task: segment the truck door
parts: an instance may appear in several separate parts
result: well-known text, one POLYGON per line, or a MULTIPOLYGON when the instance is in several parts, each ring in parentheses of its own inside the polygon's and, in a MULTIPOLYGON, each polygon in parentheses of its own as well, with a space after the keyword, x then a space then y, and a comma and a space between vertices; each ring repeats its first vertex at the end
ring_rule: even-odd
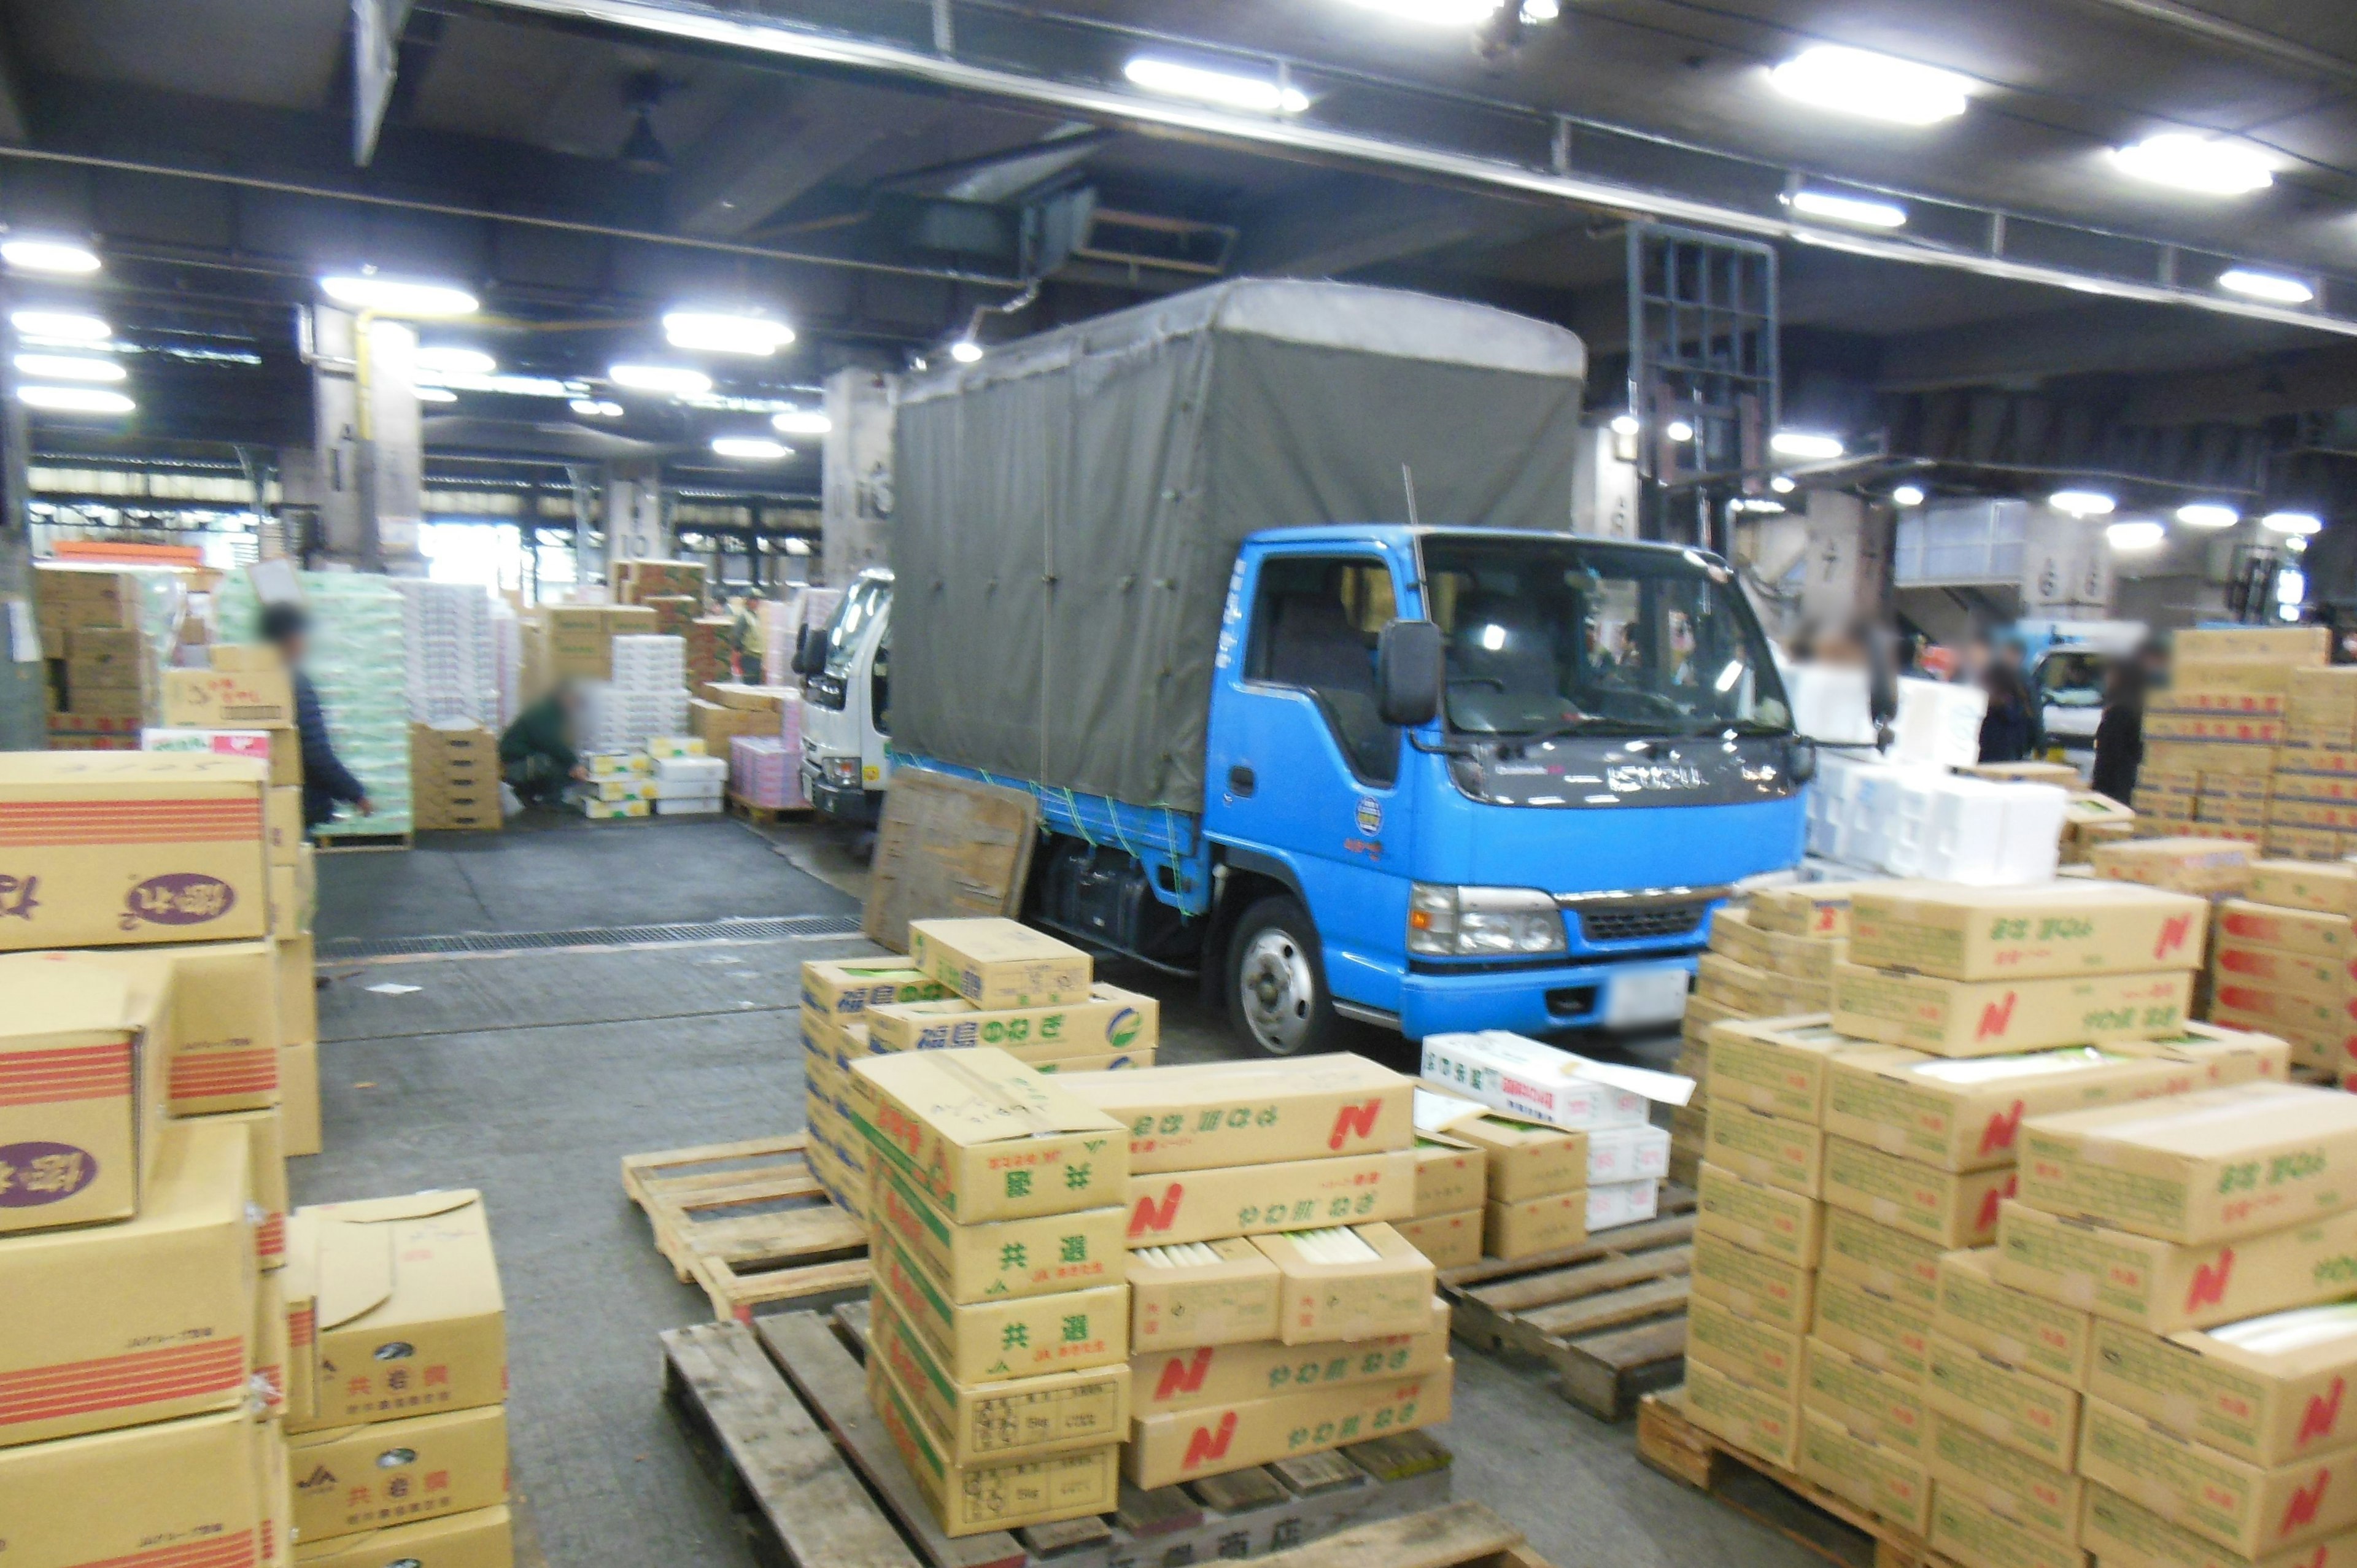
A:
POLYGON ((1247 563, 1237 594, 1243 645, 1228 652, 1215 685, 1207 757, 1207 831, 1215 839, 1265 853, 1293 868, 1318 929, 1329 985, 1336 998, 1395 1012, 1409 890, 1404 874, 1412 795, 1399 788, 1405 736, 1379 716, 1374 677, 1375 638, 1396 615, 1393 570, 1380 553, 1329 545, 1273 549, 1247 563))

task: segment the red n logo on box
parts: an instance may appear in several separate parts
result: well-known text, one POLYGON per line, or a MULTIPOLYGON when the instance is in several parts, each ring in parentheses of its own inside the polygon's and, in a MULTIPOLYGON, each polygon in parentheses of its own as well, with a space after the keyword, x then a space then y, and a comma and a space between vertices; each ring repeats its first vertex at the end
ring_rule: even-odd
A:
POLYGON ((1985 1039, 2002 1036, 2008 1030, 2012 1015, 2018 1000, 2018 993, 2009 991, 2001 1003, 1993 1003, 1984 1009, 1975 1037, 1985 1039))
POLYGON ((1151 1197, 1140 1197, 1134 1208, 1127 1234, 1134 1237, 1152 1231, 1167 1231, 1175 1221, 1184 1191, 1183 1184, 1171 1183, 1158 1204, 1151 1197))
POLYGON ((1178 1394, 1198 1392, 1201 1387, 1212 1362, 1213 1351, 1209 1346, 1197 1349, 1191 1361, 1174 1356, 1166 1363, 1157 1385, 1155 1398, 1157 1402, 1168 1400, 1178 1394))
POLYGON ((2025 1103, 2018 1099, 2007 1112, 1992 1115, 1980 1141, 1979 1153, 1986 1154, 2013 1147, 2018 1128, 2025 1112, 2025 1103))
POLYGON ((1199 1426, 1191 1435, 1182 1463, 1182 1468, 1192 1468, 1206 1462, 1224 1459, 1237 1427, 1237 1413, 1232 1410, 1223 1414, 1216 1431, 1199 1426))
POLYGON ((2191 916, 2181 915, 2164 921, 2156 943, 2153 957, 2158 960, 2186 945, 2190 934, 2191 916))
POLYGON ((1360 1106, 1344 1106, 1339 1110, 1329 1142, 1330 1150, 1340 1151, 1350 1137, 1367 1138, 1372 1136, 1377 1120, 1383 1108, 1383 1101, 1379 1099, 1370 1101, 1360 1106))
POLYGON ((2305 1445, 2315 1439, 2330 1435, 2335 1428, 2345 1391, 2345 1379, 2336 1376, 2328 1393, 2311 1399, 2304 1414, 2297 1439, 2298 1445, 2305 1445))
POLYGON ((2297 1530, 2312 1524, 2329 1485, 2330 1475, 2330 1470, 2319 1469, 2309 1486, 2296 1489, 2288 1503, 2278 1534, 2287 1535, 2297 1530))
POLYGON ((2232 1247, 2222 1251, 2214 1262, 2197 1266, 2188 1293, 2186 1306, 2188 1311, 2222 1305, 2230 1279, 2235 1255, 2232 1247))

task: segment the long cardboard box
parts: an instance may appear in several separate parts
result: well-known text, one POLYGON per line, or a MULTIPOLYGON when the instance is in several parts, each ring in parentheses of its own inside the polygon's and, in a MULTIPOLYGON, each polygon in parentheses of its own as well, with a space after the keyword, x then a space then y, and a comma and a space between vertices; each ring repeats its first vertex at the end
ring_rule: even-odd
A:
POLYGON ((1394 1228, 1440 1272, 1475 1264, 1484 1257, 1485 1208, 1476 1207, 1458 1211, 1423 1215, 1394 1222, 1394 1228))
POLYGON ((1932 882, 1893 882, 1860 887, 1852 897, 1850 961, 1866 967, 1906 970, 1957 981, 2022 979, 2199 968, 2209 909, 2201 899, 2131 884, 2071 878, 2026 887, 1979 887, 1932 882))
MULTIPOLYGON (((2357 957, 2357 925, 2347 908, 2321 910, 2302 907, 2281 908, 2257 898, 2228 899, 2219 904, 2215 927, 2219 939, 2274 950, 2295 952, 2344 963, 2357 957)), ((2259 870, 2269 891, 2275 887, 2275 876, 2267 868, 2282 863, 2266 863, 2259 870)))
POLYGON ((2073 1390, 1941 1334, 1935 1326, 1923 1389, 1924 1402, 1945 1419, 1974 1426, 1984 1435, 2056 1468, 2069 1470, 2075 1465, 2082 1395, 2073 1390))
POLYGON ((1731 1104, 1714 1102, 1706 1124, 1705 1159, 1714 1165, 1811 1197, 1822 1196, 1826 1136, 1819 1127, 1731 1104))
POLYGON ((1940 1057, 1889 1047, 1846 1052, 1829 1063, 1824 1124, 1829 1132, 1889 1154, 1956 1172, 2011 1165, 2018 1158, 2018 1128, 2024 1117, 2190 1091, 2207 1081, 2198 1065, 2139 1046, 2088 1047, 1964 1058, 1940 1057))
POLYGON ((899 1388, 907 1395, 952 1465, 968 1466, 1105 1445, 1126 1434, 1131 1405, 1132 1369, 1128 1362, 974 1385, 953 1380, 920 1334, 914 1333, 881 1294, 872 1302, 869 1355, 881 1357, 899 1388))
POLYGON ((961 1384, 974 1385, 1060 1371, 1082 1370, 1126 1361, 1129 1307, 1126 1285, 1116 1283, 1047 1295, 964 1304, 951 1302, 893 1237, 878 1230, 870 1247, 877 1291, 930 1346, 945 1374, 961 1384))
POLYGON ((1450 1123, 1448 1134, 1474 1145, 1485 1155, 1486 1200, 1512 1203, 1587 1187, 1589 1133, 1569 1131, 1493 1114, 1483 1114, 1450 1123))
POLYGON ((2002 1206, 1999 1225, 1998 1280, 2035 1294, 2157 1334, 2221 1324, 2339 1298, 2357 1287, 2357 1213, 2349 1212, 2225 1243, 2176 1244, 2077 1219, 2059 1217, 2010 1199, 2002 1206))
POLYGON ((974 1225, 956 1225, 896 1168, 881 1163, 874 1172, 869 1221, 895 1236, 951 1300, 961 1303, 1040 1295, 1121 1282, 1126 1275, 1125 1211, 1114 1207, 974 1225))
POLYGON ((2109 1568, 2349 1568, 2357 1562, 2357 1531, 2346 1531, 2255 1559, 2227 1550, 2173 1523, 2103 1486, 2091 1484, 2085 1488, 2080 1543, 2109 1568))
POLYGON ((1824 1122, 1831 1062, 1838 1056, 1862 1051, 1888 1050, 1874 1042, 1863 1042, 1833 1029, 1825 1015, 1815 1015, 1781 1019, 1731 1020, 1711 1026, 1707 1089, 1714 1105, 1732 1104, 1816 1125, 1824 1122))
POLYGON ((1666 1075, 1602 1064, 1505 1031, 1433 1035, 1421 1042, 1421 1076, 1426 1081, 1509 1114, 1572 1130, 1643 1124, 1649 1118, 1648 1092, 1669 1094, 1672 1103, 1684 1103, 1693 1086, 1666 1075))
POLYGON ((2117 1106, 2029 1119, 2023 1127, 2022 1198, 2052 1212, 2099 1217, 2114 1228, 2187 1244, 2255 1234, 2337 1213, 2357 1203, 2357 1096, 2297 1085, 2251 1082, 2144 1105, 2117 1106))
POLYGON ((1984 1434, 1978 1428, 1934 1410, 1929 1458, 1939 1490, 1958 1495, 2013 1518, 2016 1521, 2067 1545, 2076 1541, 2083 1483, 2079 1475, 2032 1457, 1984 1434))
POLYGON ((1823 1205, 1808 1197, 1759 1182, 1706 1162, 1698 1170, 1696 1224, 1697 1232, 1720 1234, 1748 1249, 1807 1267, 1817 1267, 1823 1234, 1823 1205))
POLYGON ((1483 1244, 1488 1256, 1506 1261, 1533 1257, 1577 1246, 1586 1240, 1588 1233, 1589 1193, 1587 1188, 1508 1202, 1493 1201, 1484 1205, 1483 1244))
POLYGON ((1128 1277, 1132 1298, 1131 1343, 1133 1352, 1276 1340, 1281 1293, 1277 1266, 1245 1238, 1223 1238, 1176 1247, 1147 1246, 1130 1250, 1128 1277))
POLYGON ((2294 909, 2318 912, 2346 918, 2357 918, 2357 865, 2348 862, 2316 863, 2266 859, 2253 868, 2247 896, 2252 904, 2272 909, 2294 909))
POLYGON ((871 1356, 866 1365, 869 1397, 895 1446, 931 1505, 945 1534, 955 1538, 1112 1511, 1118 1499, 1121 1448, 1118 1444, 968 1466, 954 1465, 883 1359, 871 1356))
POLYGON ((2357 1374, 2357 1303, 2340 1302, 2161 1337, 2099 1321, 2093 1337, 2095 1354, 2087 1386, 2090 1393, 2185 1436, 2261 1466, 2277 1466, 2357 1440, 2357 1411, 2342 1419, 2348 1381, 2357 1374))
POLYGON ((1823 1192, 1827 1205, 1850 1210, 1883 1225, 1907 1231, 1944 1249, 1982 1245, 1995 1240, 2000 1201, 2014 1194, 2018 1172, 2004 1167, 1961 1173, 1948 1171, 1881 1152, 1846 1138, 1828 1138, 1823 1192))
POLYGON ((910 960, 915 968, 941 982, 955 995, 979 1008, 1033 1008, 1077 1004, 1088 999, 1092 977, 1091 959, 1084 950, 1015 921, 1000 918, 914 920, 909 926, 910 960))
POLYGON ((1920 1458, 1903 1449, 1886 1445, 1871 1435, 1853 1430, 1837 1418, 1804 1405, 1797 1470, 1802 1476, 1872 1514, 1920 1533, 1928 1527, 1933 1490, 1930 1471, 1920 1458))
POLYGON ((0 1235, 125 1219, 139 1211, 143 1187, 157 1156, 167 1099, 166 1066, 171 1056, 172 976, 168 973, 140 975, 59 955, 18 954, 0 957, 0 1235))
POLYGON ((490 1406, 294 1435, 287 1440, 289 1468, 295 1478, 294 1528, 301 1540, 315 1541, 505 1504, 509 1496, 509 1462, 504 1406, 490 1406))
POLYGON ((166 1420, 72 1439, 0 1447, 0 1520, 7 1520, 7 1553, 28 1564, 64 1565, 194 1562, 260 1563, 264 1512, 256 1482, 256 1434, 271 1430, 239 1410, 180 1420, 166 1420), (158 1541, 211 1546, 217 1556, 158 1555, 158 1541))
POLYGON ((295 703, 291 680, 283 667, 240 669, 167 669, 162 672, 160 719, 163 726, 221 729, 293 729, 296 724, 295 703))
POLYGON ((1690 1279, 1693 1294, 1719 1303, 1740 1316, 1793 1333, 1806 1333, 1813 1316, 1815 1273, 1811 1269, 1743 1248, 1722 1235, 1706 1232, 1696 1235, 1693 1246, 1690 1279))
POLYGON ((1274 1397, 1308 1389, 1392 1380, 1437 1370, 1449 1362, 1448 1307, 1439 1300, 1431 1300, 1420 1332, 1358 1341, 1295 1346, 1271 1340, 1159 1351, 1132 1357, 1134 1406, 1139 1416, 1274 1397))
POLYGON ((1132 1248, 1412 1217, 1417 1161, 1412 1148, 1385 1153, 1129 1177, 1126 1189, 1128 1243, 1132 1248))
POLYGON ((1928 1369, 1932 1316, 1930 1308, 1847 1279, 1821 1276, 1814 1335, 1858 1360, 1920 1385, 1928 1369))
POLYGON ((2084 1568, 2086 1553, 2077 1546, 2058 1541, 2050 1534, 2028 1527, 2005 1513, 1973 1498, 1935 1485, 1928 1536, 1937 1553, 1964 1568, 2084 1568))
POLYGON ((1710 1367, 1729 1377, 1798 1402, 1804 1383, 1805 1336, 1743 1316, 1717 1301, 1699 1296, 1689 1301, 1686 1361, 1710 1367))
POLYGON ((418 1568, 512 1568, 514 1562, 511 1510, 504 1505, 314 1543, 296 1543, 293 1563, 302 1568, 385 1568, 385 1564, 416 1563, 418 1568))
POLYGON ((1750 924, 1764 930, 1829 940, 1846 940, 1850 935, 1853 897, 1860 889, 1878 886, 1871 882, 1799 883, 1758 890, 1750 896, 1748 911, 1750 924))
POLYGON ((1435 1267, 1392 1227, 1380 1222, 1360 1226, 1256 1236, 1253 1244, 1277 1266, 1281 1282, 1279 1339, 1298 1347, 1419 1332, 1428 1317, 1435 1283, 1435 1267), (1334 1261, 1321 1255, 1320 1248, 1329 1241, 1344 1250, 1364 1249, 1370 1257, 1334 1261))
POLYGON ((1062 1089, 1056 1081, 994 1048, 866 1057, 852 1071, 874 1094, 873 1120, 861 1129, 877 1153, 961 1224, 1102 1208, 1124 1200, 1127 1144, 1122 1124, 1062 1089))
POLYGON ((169 1111, 178 1116, 264 1108, 278 1102, 279 1019, 276 943, 263 940, 85 950, 50 955, 59 961, 121 970, 140 992, 163 997, 167 1015, 161 1035, 169 1111))
POLYGON ((2260 1556, 2345 1530, 2357 1520, 2357 1444, 2326 1450, 2270 1469, 2199 1444, 2096 1397, 2088 1399, 2079 1465, 2085 1477, 2192 1532, 2245 1556, 2260 1556))
POLYGON ((1706 1363, 1688 1362, 1684 1391, 1684 1410, 1688 1418, 1742 1449, 1789 1469, 1796 1466, 1803 1411, 1798 1400, 1737 1380, 1706 1363))
POLYGON ((1828 1205, 1824 1210, 1821 1271, 1826 1277, 1848 1280, 1924 1309, 1935 1305, 1942 1247, 1914 1232, 1878 1223, 1865 1213, 1828 1205))
POLYGON ((879 1051, 922 1050, 995 1047, 1030 1063, 1154 1048, 1159 1035, 1159 999, 1097 983, 1083 1002, 1031 1008, 980 1009, 955 998, 872 1004, 866 1010, 874 1048, 879 1051))
POLYGON ((1477 1208, 1488 1198, 1488 1156, 1483 1149, 1448 1134, 1419 1134, 1415 1146, 1416 1164, 1414 1212, 1419 1218, 1477 1208))
POLYGON ((1920 1384, 1855 1358, 1827 1341, 1813 1336, 1807 1339, 1803 1410, 1821 1412, 1889 1449, 1921 1457, 1928 1448, 1930 1421, 1920 1384))
POLYGON ((914 966, 909 959, 888 956, 864 959, 804 961, 801 971, 800 996, 806 1025, 810 1013, 835 1018, 859 1014, 870 1008, 940 1001, 951 995, 947 986, 914 966))
POLYGON ((1453 1362, 1438 1369, 1404 1378, 1311 1388, 1273 1397, 1135 1418, 1124 1467, 1131 1484, 1148 1489, 1447 1422, 1450 1412, 1453 1362))
POLYGON ((2061 1305, 2006 1284, 1997 1276, 1998 1248, 1984 1248, 1947 1252, 1939 1261, 1934 1328, 1949 1338, 2065 1387, 2086 1390, 2099 1324, 2089 1312, 2061 1305))
POLYGON ((1845 1033, 1946 1057, 1985 1057, 2066 1046, 2173 1036, 2184 1033, 2193 979, 2190 970, 2023 980, 1968 982, 1844 963, 1835 967, 1833 1025, 1845 1033))
POLYGON ((1359 1056, 1329 1056, 1167 1067, 1149 1073, 1073 1074, 1059 1079, 1063 1090, 1128 1130, 1130 1170, 1135 1175, 1235 1166, 1406 1149, 1413 1144, 1413 1081, 1359 1056))

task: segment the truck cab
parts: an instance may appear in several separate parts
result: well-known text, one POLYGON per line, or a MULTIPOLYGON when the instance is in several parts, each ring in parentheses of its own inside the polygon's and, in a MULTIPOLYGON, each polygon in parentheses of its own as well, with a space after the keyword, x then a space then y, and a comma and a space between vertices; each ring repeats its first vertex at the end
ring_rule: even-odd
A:
POLYGON ((1202 832, 1228 912, 1207 960, 1223 963, 1229 1005, 1253 1045, 1273 1055, 1323 1048, 1334 1015, 1385 1023, 1408 1035, 1496 1027, 1531 1033, 1664 1024, 1678 1018, 1714 911, 1740 880, 1800 862, 1813 752, 1796 735, 1766 639, 1726 564, 1699 551, 1522 532, 1385 525, 1272 531, 1247 539, 1231 576, 1212 682, 1202 832))
POLYGON ((889 570, 869 569, 853 583, 828 625, 799 651, 796 669, 804 678, 802 770, 806 798, 824 813, 855 826, 871 827, 878 822, 891 768, 888 743, 890 730, 889 650, 893 575, 889 570))

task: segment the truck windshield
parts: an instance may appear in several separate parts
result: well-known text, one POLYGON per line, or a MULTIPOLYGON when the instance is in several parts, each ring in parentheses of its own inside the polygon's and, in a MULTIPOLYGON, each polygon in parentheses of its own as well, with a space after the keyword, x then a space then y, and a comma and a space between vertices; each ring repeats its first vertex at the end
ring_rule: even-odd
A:
POLYGON ((1447 719, 1459 734, 1530 739, 1543 734, 1698 735, 1724 729, 1778 734, 1789 728, 1790 709, 1757 621, 1727 571, 1698 554, 1549 537, 1526 540, 1432 536, 1423 542, 1423 557, 1431 614, 1447 639, 1447 719))
POLYGON ((892 583, 886 578, 862 576, 851 587, 826 632, 825 674, 846 681, 861 636, 890 599, 892 583))

